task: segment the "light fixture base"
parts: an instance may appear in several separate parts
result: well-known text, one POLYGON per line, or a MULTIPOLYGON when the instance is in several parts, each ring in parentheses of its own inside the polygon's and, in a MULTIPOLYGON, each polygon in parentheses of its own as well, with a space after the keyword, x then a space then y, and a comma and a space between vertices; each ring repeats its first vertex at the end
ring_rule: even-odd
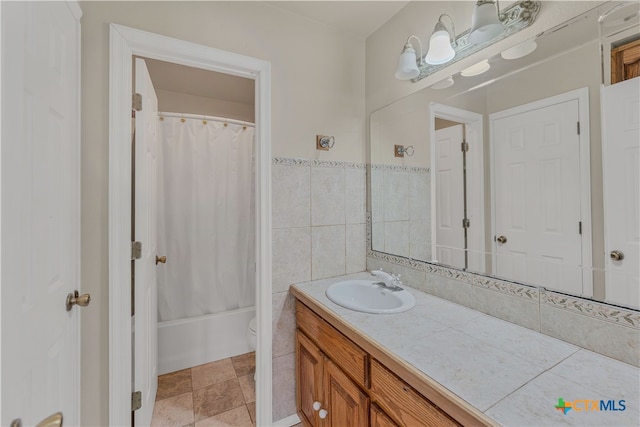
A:
POLYGON ((522 0, 510 5, 500 12, 500 19, 504 26, 504 31, 496 37, 481 44, 475 45, 470 42, 469 37, 470 30, 465 31, 455 39, 456 42, 454 46, 455 54, 454 58, 450 61, 444 64, 434 65, 425 63, 419 65, 420 74, 415 78, 410 81, 417 82, 423 79, 445 67, 450 65, 475 53, 489 45, 501 40, 530 26, 535 20, 541 8, 541 1, 522 0))

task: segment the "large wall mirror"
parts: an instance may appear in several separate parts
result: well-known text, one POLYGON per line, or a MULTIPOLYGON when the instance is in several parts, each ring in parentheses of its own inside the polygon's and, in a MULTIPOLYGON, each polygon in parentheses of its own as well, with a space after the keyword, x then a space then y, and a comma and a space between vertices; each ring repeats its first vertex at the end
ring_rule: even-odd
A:
MULTIPOLYGON (((638 197, 638 100, 623 98, 634 93, 640 77, 611 85, 617 60, 610 55, 619 47, 640 43, 639 2, 609 2, 513 48, 370 114, 370 166, 371 250, 457 268, 633 308, 640 308, 638 197), (615 161, 611 130, 626 127, 623 133, 631 145, 620 148, 621 157, 615 161), (611 241, 614 227, 622 227, 620 243, 611 241), (615 172, 623 175, 617 177, 619 190, 608 186, 615 172), (608 117, 621 119, 620 124, 607 123, 608 117), (619 88, 620 95, 609 94, 609 88, 619 88), (610 211, 623 212, 617 220, 610 211), (615 252, 624 253, 624 259, 616 259, 615 252)), ((628 78, 638 71, 640 59, 626 61, 628 78)))

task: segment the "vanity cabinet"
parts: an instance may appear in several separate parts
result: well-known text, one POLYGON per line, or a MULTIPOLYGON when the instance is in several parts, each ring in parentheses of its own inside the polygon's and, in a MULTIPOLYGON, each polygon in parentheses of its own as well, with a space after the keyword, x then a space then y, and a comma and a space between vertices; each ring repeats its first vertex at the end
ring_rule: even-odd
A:
POLYGON ((296 401, 299 415, 305 425, 313 427, 357 427, 374 426, 379 427, 416 426, 461 426, 454 419, 415 390, 385 366, 298 300, 296 306, 296 365, 297 391, 296 401))
POLYGON ((306 425, 333 427, 347 426, 360 427, 368 427, 369 397, 341 369, 321 352, 316 345, 307 338, 302 332, 298 331, 296 335, 297 373, 297 404, 300 415, 306 425))

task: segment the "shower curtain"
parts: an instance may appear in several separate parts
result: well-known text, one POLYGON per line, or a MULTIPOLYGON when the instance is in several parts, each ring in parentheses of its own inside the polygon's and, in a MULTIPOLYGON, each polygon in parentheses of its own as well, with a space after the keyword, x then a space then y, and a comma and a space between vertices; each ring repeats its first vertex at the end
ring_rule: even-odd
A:
POLYGON ((159 126, 158 177, 158 253, 167 256, 166 264, 158 264, 158 311, 159 321, 175 320, 251 306, 255 304, 255 249, 254 160, 253 127, 212 120, 164 116, 161 112, 159 126))

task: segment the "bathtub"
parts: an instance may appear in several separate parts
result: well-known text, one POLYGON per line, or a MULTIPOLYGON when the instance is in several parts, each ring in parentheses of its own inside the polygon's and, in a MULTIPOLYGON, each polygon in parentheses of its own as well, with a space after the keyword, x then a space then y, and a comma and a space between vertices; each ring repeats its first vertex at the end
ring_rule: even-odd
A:
POLYGON ((158 371, 159 375, 238 355, 254 351, 248 346, 247 333, 249 322, 255 315, 255 306, 225 312, 158 323, 158 371))

